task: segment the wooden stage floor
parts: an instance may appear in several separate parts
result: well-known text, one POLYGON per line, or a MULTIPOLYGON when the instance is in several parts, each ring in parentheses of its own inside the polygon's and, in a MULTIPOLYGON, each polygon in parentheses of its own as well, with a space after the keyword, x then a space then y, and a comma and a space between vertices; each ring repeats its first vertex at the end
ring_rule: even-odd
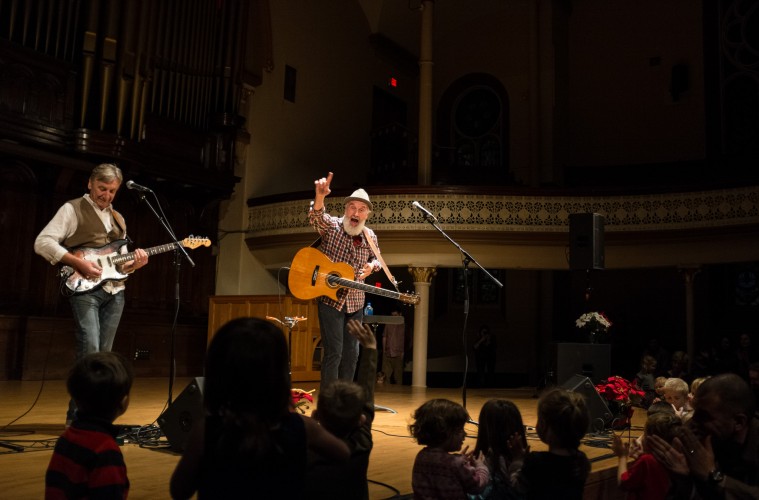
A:
MULTIPOLYGON (((0 490, 10 497, 23 499, 44 497, 44 475, 56 438, 63 430, 68 398, 63 380, 44 381, 0 381, 0 490)), ((375 446, 371 456, 369 471, 370 499, 383 499, 411 493, 411 470, 415 456, 420 448, 409 436, 407 429, 413 410, 430 398, 446 398, 462 403, 463 389, 415 388, 407 386, 377 385, 376 404, 393 409, 398 412, 377 411, 374 427, 375 446)), ((122 447, 131 484, 130 499, 152 499, 169 498, 168 481, 180 455, 169 449, 167 439, 156 437, 143 443, 127 442, 122 447)), ((586 435, 582 448, 592 462, 592 473, 586 484, 585 499, 624 499, 616 487, 616 460, 609 447, 611 436, 608 432, 586 435)), ((129 410, 115 423, 130 426, 147 426, 154 423, 162 413, 168 397, 168 378, 144 378, 135 380, 129 410)), ((546 447, 538 440, 533 428, 536 420, 535 388, 511 389, 469 389, 466 393, 466 406, 475 422, 484 402, 492 398, 510 398, 519 407, 528 430, 529 443, 533 450, 542 450, 546 447)), ((639 435, 645 412, 637 408, 633 421, 632 437, 639 435)), ((192 379, 181 378, 176 380, 172 391, 175 399, 192 379)), ((473 448, 477 431, 476 425, 467 425, 468 438, 465 443, 473 448)), ((318 383, 295 383, 296 387, 307 390, 318 388, 318 383)), ((292 485, 300 491, 300 497, 308 497, 308 485, 292 485)))

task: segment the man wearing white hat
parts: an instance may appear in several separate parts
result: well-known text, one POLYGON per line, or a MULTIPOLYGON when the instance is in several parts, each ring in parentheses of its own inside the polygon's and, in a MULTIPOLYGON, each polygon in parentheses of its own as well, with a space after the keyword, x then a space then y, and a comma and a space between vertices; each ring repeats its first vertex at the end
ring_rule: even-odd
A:
MULTIPOLYGON (((376 246, 377 238, 373 230, 364 227, 373 206, 365 190, 359 189, 344 199, 344 214, 341 218, 332 216, 325 211, 324 198, 331 193, 330 186, 333 176, 331 171, 327 177, 315 180, 315 195, 313 207, 309 215, 309 221, 321 235, 321 243, 319 249, 334 262, 344 262, 352 266, 355 272, 354 281, 363 282, 365 278, 382 267, 366 238, 371 238, 376 246)), ((321 384, 325 385, 335 379, 353 380, 358 358, 358 341, 350 335, 347 329, 347 322, 352 319, 363 321, 364 292, 353 288, 341 288, 337 293, 338 301, 325 297, 320 297, 318 306, 323 352, 321 371, 321 384)))

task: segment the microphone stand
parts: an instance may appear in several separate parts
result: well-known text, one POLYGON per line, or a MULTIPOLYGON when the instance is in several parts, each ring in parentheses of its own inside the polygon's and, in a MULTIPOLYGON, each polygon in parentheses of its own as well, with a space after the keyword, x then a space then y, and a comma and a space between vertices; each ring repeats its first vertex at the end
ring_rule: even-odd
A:
POLYGON ((472 262, 490 278, 500 289, 504 285, 482 266, 465 250, 455 241, 439 226, 436 217, 425 214, 425 219, 450 242, 458 249, 462 256, 462 266, 464 281, 464 323, 462 335, 462 340, 465 357, 465 362, 462 389, 462 406, 466 409, 466 397, 468 366, 469 362, 468 353, 467 338, 466 334, 469 314, 469 294, 468 271, 468 265, 472 262))
POLYGON ((180 277, 181 261, 179 253, 180 251, 192 267, 196 265, 183 246, 178 240, 174 232, 166 218, 156 194, 151 190, 150 192, 153 196, 160 211, 160 215, 143 193, 139 195, 140 201, 144 201, 168 233, 174 243, 175 292, 175 309, 170 338, 170 368, 168 394, 167 406, 170 407, 172 403, 173 386, 176 373, 175 351, 177 322, 180 305, 180 277))

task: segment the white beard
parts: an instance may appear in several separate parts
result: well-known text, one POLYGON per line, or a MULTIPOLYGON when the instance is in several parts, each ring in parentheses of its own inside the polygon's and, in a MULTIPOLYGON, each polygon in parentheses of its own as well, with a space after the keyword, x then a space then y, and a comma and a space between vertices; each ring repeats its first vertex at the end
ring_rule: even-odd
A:
POLYGON ((350 218, 344 216, 343 221, 343 228, 346 233, 351 236, 356 236, 360 235, 363 231, 365 225, 365 221, 361 221, 355 228, 350 225, 350 218))

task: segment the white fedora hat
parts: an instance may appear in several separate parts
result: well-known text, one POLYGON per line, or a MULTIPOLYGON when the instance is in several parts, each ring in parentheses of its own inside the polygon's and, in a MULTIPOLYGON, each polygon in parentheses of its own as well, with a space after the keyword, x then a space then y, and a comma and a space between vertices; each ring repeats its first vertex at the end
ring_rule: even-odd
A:
POLYGON ((357 189, 349 196, 344 199, 344 205, 346 205, 352 201, 357 201, 365 203, 369 208, 370 211, 373 210, 373 206, 370 200, 367 192, 363 189, 357 189))

